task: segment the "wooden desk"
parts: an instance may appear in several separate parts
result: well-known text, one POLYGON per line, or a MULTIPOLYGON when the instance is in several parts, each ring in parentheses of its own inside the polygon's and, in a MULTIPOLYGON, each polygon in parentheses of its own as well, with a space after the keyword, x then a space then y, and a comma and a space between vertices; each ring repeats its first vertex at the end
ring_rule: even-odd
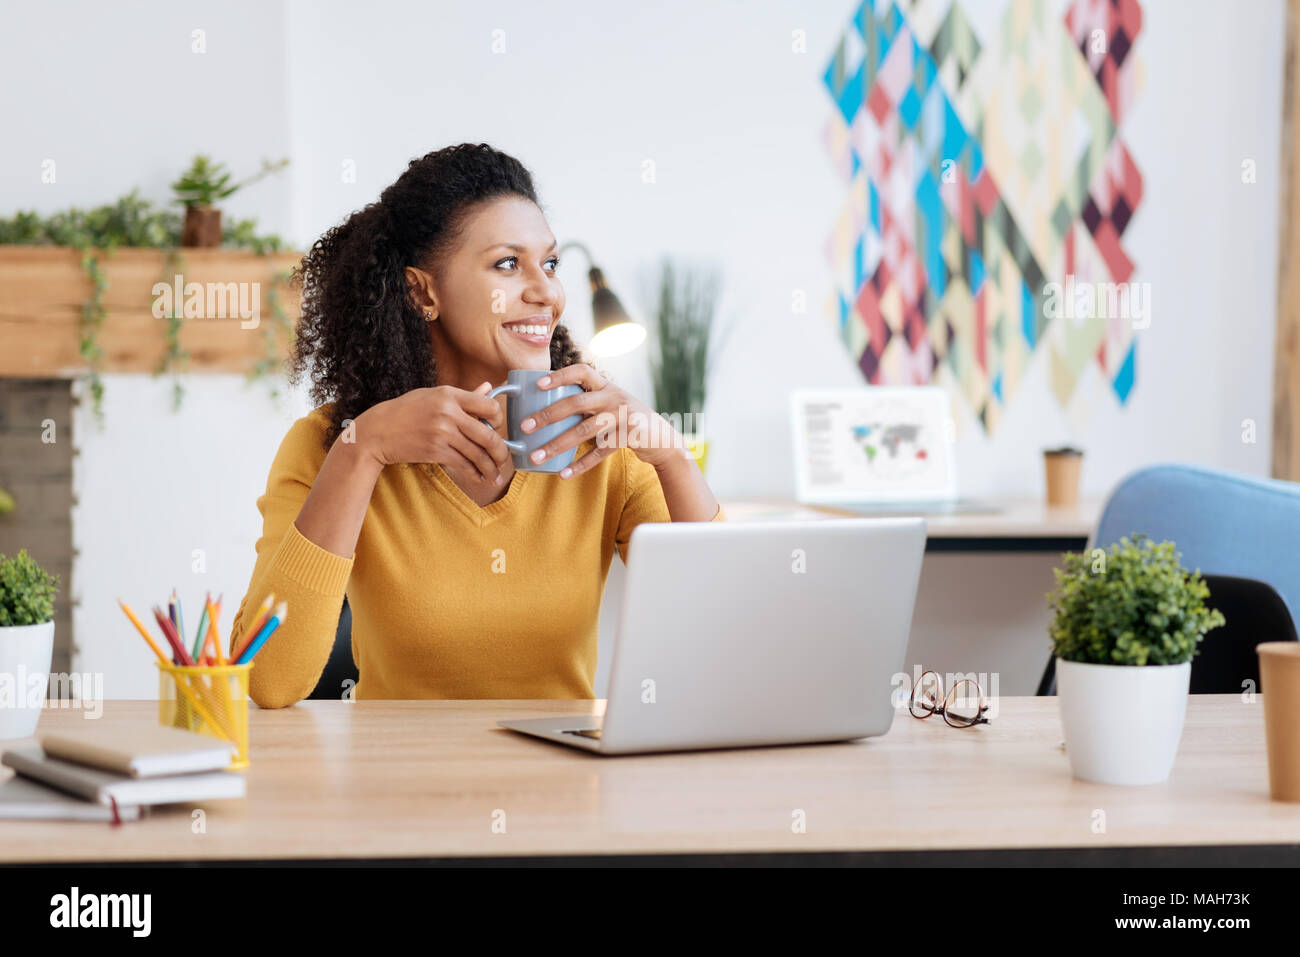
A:
POLYGON ((1086 500, 1072 507, 1050 507, 1042 499, 987 499, 994 511, 956 513, 888 511, 868 514, 830 506, 809 506, 781 500, 725 501, 721 503, 731 521, 816 520, 831 517, 881 517, 893 515, 921 514, 927 521, 927 551, 1058 552, 1083 549, 1099 518, 1103 503, 1099 500, 1086 500))
MULTIPOLYGON (((864 741, 826 745, 603 758, 498 729, 497 718, 588 712, 603 705, 594 701, 446 701, 305 702, 284 710, 254 712, 248 798, 206 804, 206 834, 191 833, 191 805, 156 808, 149 818, 114 828, 101 823, 0 821, 0 862, 171 861, 305 859, 357 860, 686 854, 713 861, 731 854, 776 854, 867 863, 1300 863, 1300 805, 1268 801, 1262 703, 1243 704, 1237 696, 1192 697, 1175 771, 1167 784, 1127 789, 1073 781, 1063 749, 1055 699, 1002 698, 992 725, 965 731, 900 713, 888 735, 864 741), (806 814, 806 834, 791 831, 796 811, 806 814), (493 833, 493 814, 504 811, 505 833, 493 833)), ((156 702, 109 701, 101 721, 121 725, 156 720, 156 702)), ((43 730, 80 724, 81 711, 49 710, 41 717, 43 730)))

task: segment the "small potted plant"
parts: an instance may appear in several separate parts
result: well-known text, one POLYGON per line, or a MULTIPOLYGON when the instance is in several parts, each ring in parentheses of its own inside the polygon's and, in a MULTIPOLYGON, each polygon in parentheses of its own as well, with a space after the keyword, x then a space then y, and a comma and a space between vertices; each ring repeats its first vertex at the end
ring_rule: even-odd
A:
POLYGON ((50 575, 34 561, 24 548, 13 559, 0 555, 0 740, 29 737, 34 735, 46 696, 54 638, 53 601, 58 587, 58 577, 50 575))
POLYGON ((654 298, 655 353, 649 359, 656 411, 663 415, 681 414, 683 436, 689 452, 703 473, 706 465, 709 442, 706 431, 699 427, 699 416, 705 404, 709 377, 714 361, 730 331, 730 327, 717 344, 711 343, 715 310, 721 283, 720 274, 712 268, 694 269, 676 265, 666 256, 659 267, 654 298))
POLYGON ((171 187, 177 202, 186 206, 181 242, 183 247, 217 248, 222 244, 221 211, 215 207, 215 203, 263 177, 288 165, 288 158, 275 163, 264 161, 260 172, 242 182, 230 184, 231 175, 222 163, 213 163, 207 155, 197 155, 191 165, 171 187))
POLYGON ((1055 615, 1049 631, 1056 661, 1059 706, 1071 768, 1076 779, 1110 784, 1137 785, 1163 782, 1169 775, 1182 733, 1192 660, 1206 632, 1225 623, 1222 613, 1203 604, 1210 591, 1198 571, 1187 573, 1172 542, 1155 543, 1138 533, 1105 550, 1096 549, 1089 555, 1065 553, 1063 569, 1055 569, 1057 588, 1047 597, 1055 615))

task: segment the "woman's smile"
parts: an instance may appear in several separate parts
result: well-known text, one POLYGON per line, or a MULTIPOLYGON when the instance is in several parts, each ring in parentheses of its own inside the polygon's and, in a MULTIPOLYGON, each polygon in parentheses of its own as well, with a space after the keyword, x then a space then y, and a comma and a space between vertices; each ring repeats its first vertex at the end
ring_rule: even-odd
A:
POLYGON ((551 317, 544 315, 540 315, 524 320, 503 324, 503 329, 512 337, 535 347, 549 347, 553 327, 551 317))

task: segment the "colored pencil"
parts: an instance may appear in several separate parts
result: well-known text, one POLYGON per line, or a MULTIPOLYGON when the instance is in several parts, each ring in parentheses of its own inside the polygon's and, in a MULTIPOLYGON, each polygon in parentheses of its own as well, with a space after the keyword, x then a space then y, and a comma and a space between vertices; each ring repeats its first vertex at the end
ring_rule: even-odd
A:
POLYGON ((154 612, 160 628, 172 649, 174 662, 179 666, 192 666, 193 662, 181 641, 173 621, 164 615, 158 607, 154 606, 154 612))
POLYGON ((164 616, 158 606, 154 606, 153 610, 159 625, 172 648, 174 653, 180 660, 180 664, 187 666, 193 666, 193 661, 181 642, 174 626, 170 620, 164 616))
MULTIPOLYGON (((175 626, 177 634, 181 641, 183 646, 184 639, 183 637, 186 633, 183 622, 183 618, 181 600, 179 595, 173 588, 173 593, 175 597, 175 626)), ((191 661, 194 657, 192 654, 191 661)))
POLYGON ((253 658, 274 632, 283 622, 287 616, 287 602, 281 601, 277 606, 275 612, 258 633, 246 646, 237 659, 235 664, 245 664, 253 658))
MULTIPOLYGON (((269 593, 262 603, 249 626, 243 632, 246 640, 249 636, 256 636, 270 616, 274 601, 274 593, 269 593)), ((242 641, 237 644, 233 641, 233 632, 230 653, 230 660, 236 663, 241 649, 247 645, 247 640, 242 641)))
POLYGON ((170 663, 168 658, 150 635, 132 609, 119 598, 118 603, 124 612, 160 660, 164 663, 170 663))
MULTIPOLYGON (((172 593, 168 598, 167 609, 167 617, 174 627, 176 622, 175 595, 175 588, 172 593)), ((174 665, 180 665, 181 663, 178 655, 173 650, 172 660, 174 665)))
POLYGON ((196 651, 195 658, 205 663, 213 657, 209 650, 212 643, 212 634, 213 630, 212 619, 213 608, 210 593, 205 596, 203 612, 203 623, 201 633, 196 637, 195 644, 196 651))
POLYGON ((197 661, 201 656, 208 631, 208 620, 210 604, 210 592, 205 597, 205 601, 199 622, 197 631, 193 643, 192 657, 197 661))
MULTIPOLYGON (((221 605, 221 596, 213 603, 209 595, 205 612, 208 622, 208 634, 203 646, 205 651, 211 645, 215 653, 215 659, 211 653, 204 656, 205 665, 225 666, 227 662, 221 647, 219 624, 221 605)), ((233 714, 234 706, 229 677, 213 675, 211 679, 214 687, 218 689, 224 713, 233 714)))
POLYGON ((225 666, 227 661, 221 646, 219 623, 219 618, 221 610, 221 596, 219 596, 215 603, 209 602, 209 608, 204 610, 208 617, 208 638, 205 642, 204 646, 205 650, 209 641, 212 646, 216 664, 225 666))

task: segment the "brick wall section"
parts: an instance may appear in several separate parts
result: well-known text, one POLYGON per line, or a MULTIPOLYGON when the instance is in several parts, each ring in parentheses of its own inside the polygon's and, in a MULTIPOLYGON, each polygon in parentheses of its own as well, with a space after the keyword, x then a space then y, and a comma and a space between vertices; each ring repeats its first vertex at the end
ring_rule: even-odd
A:
POLYGON ((49 572, 59 576, 59 590, 55 599, 55 635, 52 671, 70 673, 74 638, 71 632, 71 573, 73 554, 71 512, 73 502, 72 481, 74 446, 72 432, 72 397, 69 379, 0 379, 0 485, 15 498, 15 511, 0 517, 0 553, 11 557, 24 547, 49 572), (55 421, 55 443, 42 442, 42 421, 55 421))

